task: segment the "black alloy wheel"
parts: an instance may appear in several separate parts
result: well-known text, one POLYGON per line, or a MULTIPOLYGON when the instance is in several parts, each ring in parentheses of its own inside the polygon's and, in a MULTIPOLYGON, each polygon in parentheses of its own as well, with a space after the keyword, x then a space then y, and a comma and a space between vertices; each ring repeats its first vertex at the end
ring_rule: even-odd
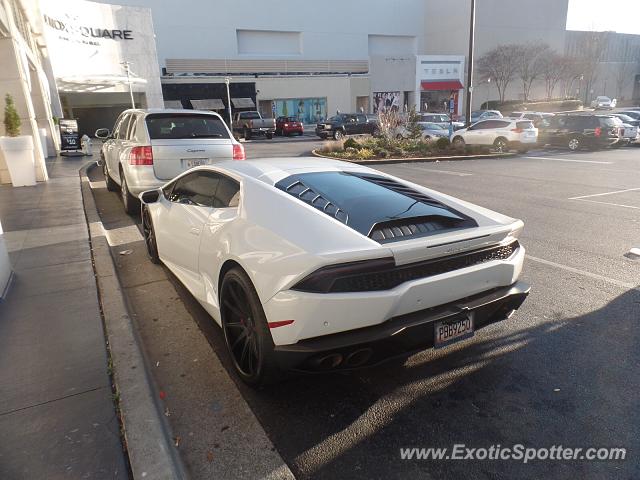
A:
POLYGON ((258 297, 246 273, 238 266, 228 271, 223 278, 220 290, 222 326, 226 345, 232 359, 236 372, 245 383, 256 386, 274 382, 281 376, 274 358, 274 346, 272 338, 267 326, 266 318, 258 297))
POLYGON ((152 263, 156 264, 160 263, 157 246, 156 238, 152 220, 151 215, 147 207, 144 205, 142 212, 142 220, 143 234, 147 252, 152 263))
POLYGON ((505 139, 500 137, 495 140, 494 145, 494 150, 499 153, 503 153, 508 151, 508 143, 505 139))

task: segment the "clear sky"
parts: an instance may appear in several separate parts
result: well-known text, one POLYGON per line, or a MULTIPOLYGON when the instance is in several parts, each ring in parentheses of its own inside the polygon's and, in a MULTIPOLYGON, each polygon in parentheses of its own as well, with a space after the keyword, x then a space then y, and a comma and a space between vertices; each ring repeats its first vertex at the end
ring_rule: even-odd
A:
POLYGON ((622 33, 640 34, 640 0, 569 0, 569 5, 567 21, 567 29, 572 30, 581 30, 614 31, 622 33))

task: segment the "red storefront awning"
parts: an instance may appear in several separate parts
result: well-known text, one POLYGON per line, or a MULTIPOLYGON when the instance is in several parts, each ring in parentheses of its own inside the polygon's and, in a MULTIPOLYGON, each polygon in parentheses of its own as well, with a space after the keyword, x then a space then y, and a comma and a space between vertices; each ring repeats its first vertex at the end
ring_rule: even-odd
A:
POLYGON ((430 90, 459 90, 464 88, 462 84, 459 80, 446 80, 442 81, 421 81, 421 89, 429 91, 430 90))

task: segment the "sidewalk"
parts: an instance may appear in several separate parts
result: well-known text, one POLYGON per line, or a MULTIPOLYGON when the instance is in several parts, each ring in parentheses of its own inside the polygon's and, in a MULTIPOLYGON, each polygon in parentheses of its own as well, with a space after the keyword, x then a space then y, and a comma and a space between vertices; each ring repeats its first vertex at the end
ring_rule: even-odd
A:
POLYGON ((14 282, 4 303, 0 304, 0 433, 0 479, 68 478, 127 478, 128 474, 113 403, 107 363, 105 340, 82 200, 78 170, 88 158, 59 158, 47 163, 51 180, 33 187, 0 186, 0 218, 15 274, 14 282))

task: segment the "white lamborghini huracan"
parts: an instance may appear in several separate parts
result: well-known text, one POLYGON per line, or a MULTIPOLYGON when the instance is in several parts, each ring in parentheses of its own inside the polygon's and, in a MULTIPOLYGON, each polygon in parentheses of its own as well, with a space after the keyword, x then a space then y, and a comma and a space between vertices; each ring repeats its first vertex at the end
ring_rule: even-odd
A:
POLYGON ((431 347, 443 347, 472 336, 476 330, 510 316, 525 300, 530 287, 519 280, 525 251, 518 241, 523 222, 362 166, 322 159, 298 158, 223 163, 191 169, 158 189, 141 193, 144 238, 152 261, 164 263, 220 325, 238 375, 250 385, 274 381, 285 371, 324 371, 362 367, 431 347))

